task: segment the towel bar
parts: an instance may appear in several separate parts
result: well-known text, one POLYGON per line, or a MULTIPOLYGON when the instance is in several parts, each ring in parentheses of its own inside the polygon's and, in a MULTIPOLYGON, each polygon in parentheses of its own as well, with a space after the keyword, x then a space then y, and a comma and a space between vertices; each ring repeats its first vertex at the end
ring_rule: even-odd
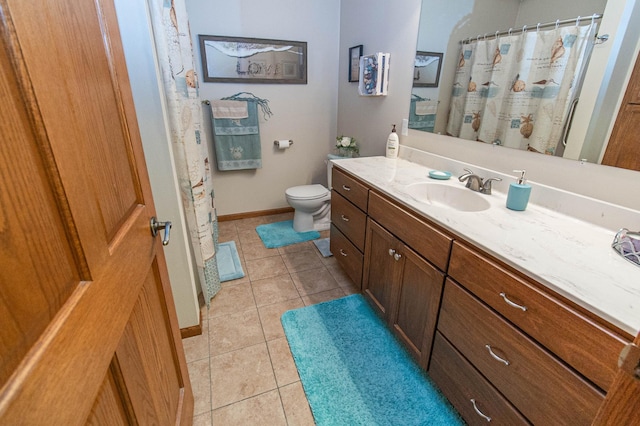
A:
MULTIPOLYGON (((275 140, 274 143, 274 145, 278 146, 279 141, 277 140, 275 140)), ((293 144, 293 140, 289 140, 289 144, 291 145, 293 144)))

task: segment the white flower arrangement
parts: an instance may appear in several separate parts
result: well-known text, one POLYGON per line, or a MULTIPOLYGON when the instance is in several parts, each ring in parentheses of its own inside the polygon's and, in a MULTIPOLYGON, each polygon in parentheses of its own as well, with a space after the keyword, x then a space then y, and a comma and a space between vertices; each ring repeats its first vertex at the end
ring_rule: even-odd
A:
POLYGON ((353 157, 358 155, 359 151, 355 138, 350 137, 346 136, 340 136, 336 138, 336 148, 339 154, 345 156, 349 157, 353 157))

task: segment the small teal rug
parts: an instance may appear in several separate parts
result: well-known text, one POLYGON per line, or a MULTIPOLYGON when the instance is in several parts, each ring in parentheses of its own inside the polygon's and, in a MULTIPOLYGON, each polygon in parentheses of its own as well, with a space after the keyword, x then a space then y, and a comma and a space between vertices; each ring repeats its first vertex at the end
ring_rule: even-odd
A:
POLYGON ((245 275, 243 270, 241 264, 235 243, 234 241, 219 243, 216 257, 220 279, 221 282, 228 281, 244 277, 245 275))
POLYGON ((256 230, 266 248, 275 248, 312 240, 319 238, 320 236, 319 232, 315 231, 311 231, 299 233, 293 229, 293 220, 278 222, 256 226, 256 230))
POLYGON ((396 340, 361 295, 352 295, 336 300, 285 312, 280 318, 317 425, 465 425, 457 413, 396 340))
POLYGON ((322 239, 314 240, 313 243, 317 248, 323 257, 330 257, 333 255, 332 254, 330 250, 330 239, 328 238, 324 238, 322 239))

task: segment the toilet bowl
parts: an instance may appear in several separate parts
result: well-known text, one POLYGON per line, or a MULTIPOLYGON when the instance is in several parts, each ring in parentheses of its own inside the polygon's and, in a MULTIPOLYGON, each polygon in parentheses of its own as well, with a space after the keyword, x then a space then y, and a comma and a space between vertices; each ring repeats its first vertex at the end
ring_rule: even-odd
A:
POLYGON ((285 193, 288 204, 295 210, 294 213, 293 227, 296 232, 305 232, 314 230, 319 231, 329 229, 330 223, 330 201, 331 195, 328 189, 318 183, 311 185, 305 185, 288 188, 285 193))
POLYGON ((288 188, 285 192, 286 199, 289 205, 295 210, 294 214, 293 227, 296 232, 305 232, 314 230, 319 231, 330 229, 330 220, 331 176, 332 164, 330 159, 341 158, 337 156, 329 154, 326 161, 327 167, 327 174, 328 188, 318 184, 304 185, 288 188))

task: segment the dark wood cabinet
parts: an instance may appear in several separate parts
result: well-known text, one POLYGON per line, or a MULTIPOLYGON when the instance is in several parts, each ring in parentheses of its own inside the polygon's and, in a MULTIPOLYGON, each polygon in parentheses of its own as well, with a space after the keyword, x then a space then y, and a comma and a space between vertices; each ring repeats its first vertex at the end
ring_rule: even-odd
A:
MULTIPOLYGON (((445 274, 435 266, 384 227, 369 217, 367 224, 367 228, 363 282, 363 292, 365 297, 393 331, 422 368, 427 369, 435 330, 445 274)), ((385 211, 383 219, 398 229, 407 229, 406 222, 416 219, 399 209, 385 211)), ((387 201, 372 193, 370 207, 374 208, 378 203, 387 201)), ((419 226, 414 227, 414 232, 425 238, 420 232, 430 226, 424 222, 420 222, 419 226)), ((435 257, 448 259, 450 242, 444 247, 445 253, 435 257)))
POLYGON ((332 181, 331 218, 332 224, 330 232, 330 249, 337 261, 347 273, 357 287, 361 287, 366 226, 368 197, 368 187, 360 182, 355 178, 334 167, 332 171, 332 181))

